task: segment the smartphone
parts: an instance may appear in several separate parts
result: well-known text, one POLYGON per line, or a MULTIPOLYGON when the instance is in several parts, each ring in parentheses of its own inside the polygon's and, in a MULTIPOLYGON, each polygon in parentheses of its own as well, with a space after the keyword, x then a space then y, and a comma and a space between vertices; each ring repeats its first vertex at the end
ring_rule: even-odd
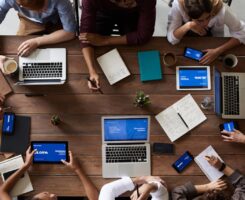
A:
MULTIPOLYGON (((2 177, 5 182, 12 174, 13 174, 17 171, 19 170, 17 169, 15 170, 10 171, 3 173, 2 172, 2 177)), ((23 178, 24 177, 24 173, 23 175, 19 178, 23 178)))
POLYGON ((179 173, 181 173, 194 159, 194 158, 189 151, 187 151, 182 155, 180 156, 178 160, 175 161, 172 165, 173 168, 179 173))
POLYGON ((219 125, 220 131, 227 130, 225 131, 231 132, 235 130, 233 129, 239 129, 238 124, 238 123, 234 121, 230 121, 219 125))
POLYGON ((192 59, 197 61, 201 61, 200 60, 204 55, 205 53, 199 50, 188 47, 186 47, 184 51, 184 57, 192 59))
POLYGON ((153 153, 164 154, 173 154, 174 152, 174 146, 173 144, 165 143, 153 143, 153 153))
POLYGON ((8 135, 12 135, 14 133, 15 121, 15 114, 13 113, 4 113, 3 118, 2 133, 8 135))

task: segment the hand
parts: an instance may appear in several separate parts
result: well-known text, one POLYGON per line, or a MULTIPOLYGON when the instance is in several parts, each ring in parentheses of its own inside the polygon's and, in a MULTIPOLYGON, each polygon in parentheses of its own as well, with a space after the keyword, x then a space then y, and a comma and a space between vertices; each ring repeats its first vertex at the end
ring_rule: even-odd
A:
POLYGON ((63 164, 64 164, 72 170, 75 171, 81 169, 81 167, 77 159, 74 158, 72 153, 73 152, 69 151, 69 155, 70 161, 68 162, 64 161, 66 160, 61 160, 63 164))
POLYGON ((220 191, 225 190, 227 187, 227 185, 225 181, 221 180, 216 180, 218 181, 214 181, 207 184, 207 190, 210 191, 215 191, 213 190, 220 191))
POLYGON ((207 53, 200 59, 200 63, 203 64, 209 64, 215 60, 221 53, 217 48, 215 49, 207 49, 202 51, 207 53))
POLYGON ((223 138, 225 142, 229 142, 244 143, 245 145, 245 135, 241 132, 238 130, 234 129, 234 131, 233 132, 229 132, 224 130, 220 133, 222 133, 222 138, 223 138))
POLYGON ((107 45, 107 36, 103 36, 98 34, 92 33, 81 33, 79 37, 79 40, 83 42, 81 43, 86 43, 96 46, 103 46, 107 45))
POLYGON ((92 84, 89 80, 88 83, 88 87, 93 90, 98 90, 100 88, 99 81, 99 75, 95 72, 93 73, 91 73, 89 79, 90 77, 90 80, 94 82, 96 86, 96 87, 92 85, 92 84))
POLYGON ((205 36, 207 34, 207 30, 202 26, 196 22, 194 21, 193 21, 189 22, 189 24, 190 30, 196 33, 201 36, 205 36))
POLYGON ((36 151, 36 150, 31 151, 31 148, 30 145, 26 152, 26 156, 24 166, 28 168, 31 166, 34 154, 36 151))
POLYGON ((29 56, 39 45, 38 39, 36 38, 32 38, 34 39, 30 39, 22 43, 18 48, 18 56, 29 56))
POLYGON ((137 190, 133 192, 134 193, 130 196, 131 200, 147 200, 151 192, 157 189, 157 186, 153 183, 145 183, 147 184, 143 184, 139 189, 139 195, 140 195, 138 198, 137 190))
POLYGON ((2 55, 0 55, 0 67, 1 71, 5 74, 5 72, 3 66, 4 63, 7 59, 7 57, 2 55))
POLYGON ((214 156, 205 156, 205 158, 209 163, 209 164, 217 169, 220 169, 222 165, 222 163, 219 158, 218 158, 214 156))
POLYGON ((2 120, 3 116, 3 106, 5 98, 4 96, 0 94, 0 120, 2 120))

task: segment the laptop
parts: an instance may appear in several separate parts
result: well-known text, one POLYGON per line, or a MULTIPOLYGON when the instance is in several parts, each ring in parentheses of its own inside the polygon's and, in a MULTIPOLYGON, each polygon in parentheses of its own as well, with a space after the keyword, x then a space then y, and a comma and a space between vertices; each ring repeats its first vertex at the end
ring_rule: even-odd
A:
POLYGON ((36 49, 30 56, 26 57, 19 57, 19 82, 16 83, 19 85, 57 85, 64 84, 66 80, 66 49, 64 48, 48 48, 46 49, 36 49))
POLYGON ((214 109, 216 114, 222 116, 222 118, 231 119, 245 119, 245 103, 244 105, 245 99, 245 73, 225 72, 220 73, 215 67, 214 69, 214 82, 215 104, 214 109))
POLYGON ((102 117, 102 176, 105 178, 117 178, 125 176, 133 177, 151 174, 151 159, 149 139, 150 137, 150 116, 111 116, 109 117, 102 117))

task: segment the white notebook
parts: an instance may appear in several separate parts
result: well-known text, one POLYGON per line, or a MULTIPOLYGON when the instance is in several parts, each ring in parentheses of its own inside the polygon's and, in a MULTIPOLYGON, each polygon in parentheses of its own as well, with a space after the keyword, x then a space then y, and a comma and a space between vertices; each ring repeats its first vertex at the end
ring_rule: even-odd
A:
POLYGON ((130 75, 130 73, 120 55, 117 49, 114 49, 97 58, 97 60, 101 67, 110 84, 111 85, 112 85, 130 75))
POLYGON ((193 98, 190 94, 189 94, 184 97, 171 106, 166 109, 157 115, 156 114, 156 118, 159 123, 164 130, 167 135, 172 142, 176 140, 198 125, 207 119, 193 98))
MULTIPOLYGON (((0 162, 0 170, 1 176, 3 181, 5 181, 5 177, 7 176, 8 172, 10 172, 14 170, 18 170, 24 163, 23 159, 21 155, 17 156, 0 162)), ((27 172, 25 172, 23 177, 20 178, 11 191, 10 194, 13 197, 15 197, 28 192, 33 191, 33 187, 31 183, 30 178, 27 172)))
POLYGON ((223 161, 219 156, 212 146, 211 145, 209 146, 197 156, 196 155, 195 159, 194 159, 197 164, 201 169, 203 172, 211 182, 214 181, 218 180, 220 178, 224 175, 224 173, 219 171, 219 170, 209 164, 207 160, 206 161, 205 156, 212 156, 212 155, 217 157, 222 161, 223 161))

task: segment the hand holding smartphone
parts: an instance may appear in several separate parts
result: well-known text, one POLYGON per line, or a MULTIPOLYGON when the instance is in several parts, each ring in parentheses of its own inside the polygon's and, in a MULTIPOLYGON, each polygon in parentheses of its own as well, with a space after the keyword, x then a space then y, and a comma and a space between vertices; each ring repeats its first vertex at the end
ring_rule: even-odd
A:
POLYGON ((228 132, 233 132, 235 128, 237 131, 239 129, 238 124, 238 123, 234 121, 230 121, 219 125, 220 131, 223 131, 224 130, 228 132))
POLYGON ((200 60, 204 55, 205 53, 199 50, 193 48, 187 47, 186 47, 184 51, 184 57, 192 59, 197 61, 201 61, 200 60))

